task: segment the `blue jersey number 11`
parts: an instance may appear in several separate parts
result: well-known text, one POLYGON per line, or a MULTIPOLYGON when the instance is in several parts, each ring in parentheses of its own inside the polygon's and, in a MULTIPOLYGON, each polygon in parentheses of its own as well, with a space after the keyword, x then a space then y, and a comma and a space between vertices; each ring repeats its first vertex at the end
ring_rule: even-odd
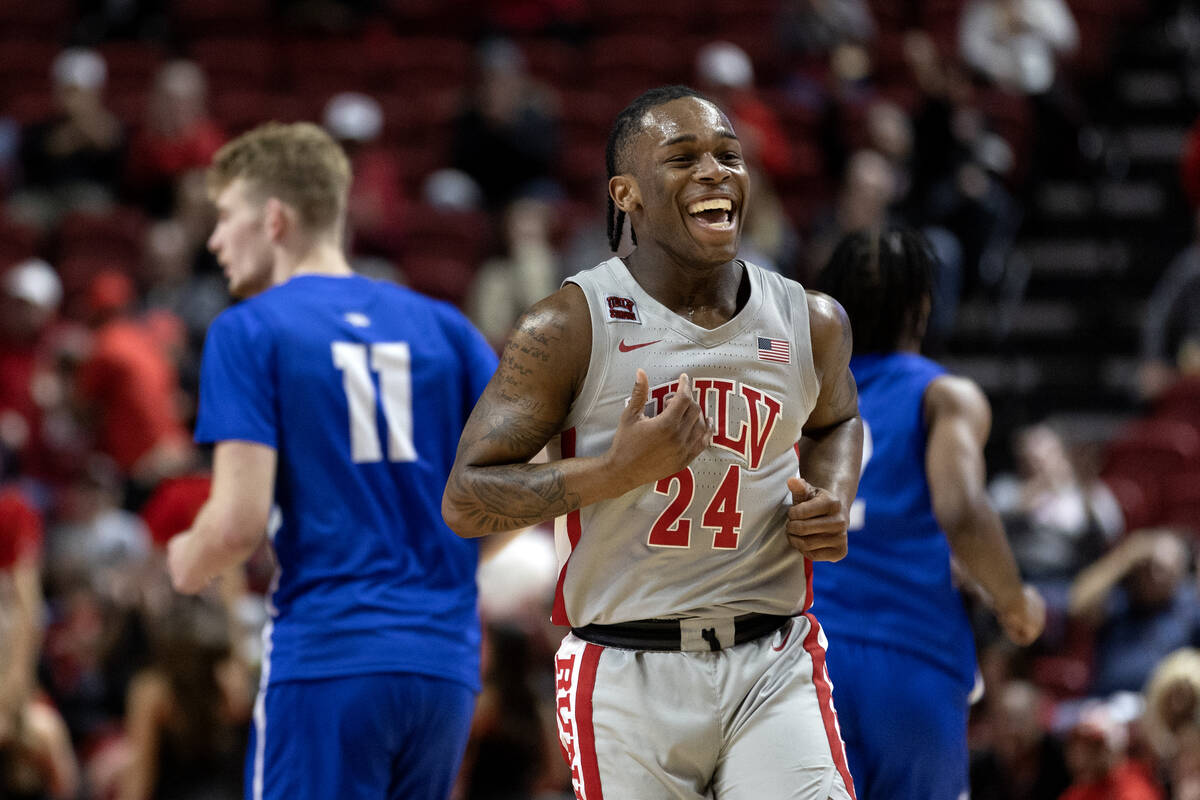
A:
POLYGON ((383 461, 382 446, 377 424, 377 406, 375 385, 371 375, 372 370, 379 374, 379 394, 387 430, 388 460, 394 462, 409 462, 418 460, 413 439, 411 357, 407 342, 376 343, 369 346, 369 362, 367 345, 349 342, 332 342, 333 363, 342 373, 348 408, 352 461, 358 464, 383 461))

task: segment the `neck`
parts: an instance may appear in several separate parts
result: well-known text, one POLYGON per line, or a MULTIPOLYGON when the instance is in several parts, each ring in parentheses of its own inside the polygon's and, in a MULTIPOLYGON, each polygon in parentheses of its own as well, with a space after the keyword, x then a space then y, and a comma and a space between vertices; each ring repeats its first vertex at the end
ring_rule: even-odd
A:
POLYGON ((743 276, 743 266, 734 260, 715 265, 681 265, 673 260, 656 260, 643 256, 639 258, 640 247, 625 260, 631 274, 648 294, 665 306, 694 321, 701 317, 709 318, 714 315, 724 321, 732 317, 738 309, 738 296, 743 276))
POLYGON ((282 283, 297 275, 309 274, 335 276, 346 276, 353 273, 338 242, 325 238, 311 240, 305 247, 276 246, 274 278, 276 284, 282 283))

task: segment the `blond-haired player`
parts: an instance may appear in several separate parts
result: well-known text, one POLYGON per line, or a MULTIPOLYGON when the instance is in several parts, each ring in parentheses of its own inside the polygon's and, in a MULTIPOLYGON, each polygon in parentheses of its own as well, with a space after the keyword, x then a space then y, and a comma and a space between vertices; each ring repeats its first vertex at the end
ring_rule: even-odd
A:
POLYGON ((246 771, 246 798, 409 798, 445 800, 464 749, 479 676, 479 635, 475 589, 476 546, 451 534, 439 515, 439 501, 461 427, 495 366, 495 355, 457 310, 403 288, 354 275, 341 251, 349 172, 346 156, 331 138, 316 126, 270 124, 247 133, 219 150, 208 176, 219 219, 209 241, 235 296, 247 298, 215 319, 205 343, 196 439, 215 444, 212 494, 190 529, 169 544, 169 568, 180 591, 197 592, 214 576, 246 559, 265 537, 273 503, 280 513, 270 535, 279 566, 269 603, 262 674, 246 771))

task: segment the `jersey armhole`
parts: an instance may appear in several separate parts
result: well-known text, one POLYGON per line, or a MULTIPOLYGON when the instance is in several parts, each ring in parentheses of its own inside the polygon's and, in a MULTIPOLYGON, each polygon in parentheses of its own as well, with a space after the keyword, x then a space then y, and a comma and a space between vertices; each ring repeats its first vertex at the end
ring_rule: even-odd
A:
POLYGON ((573 401, 562 426, 564 430, 575 427, 583 420, 589 417, 598 399, 606 378, 609 365, 609 351, 608 332, 601 314, 601 310, 594 300, 594 286, 589 273, 571 277, 564 281, 564 285, 570 283, 578 286, 583 293, 588 308, 591 336, 591 349, 587 369, 583 377, 579 395, 573 401))
POLYGON ((790 300, 792 321, 797 338, 804 336, 803 348, 797 340, 796 355, 796 363, 801 387, 805 400, 805 420, 811 414, 817 403, 820 391, 820 382, 816 373, 813 352, 807 294, 803 286, 793 281, 785 282, 790 300))

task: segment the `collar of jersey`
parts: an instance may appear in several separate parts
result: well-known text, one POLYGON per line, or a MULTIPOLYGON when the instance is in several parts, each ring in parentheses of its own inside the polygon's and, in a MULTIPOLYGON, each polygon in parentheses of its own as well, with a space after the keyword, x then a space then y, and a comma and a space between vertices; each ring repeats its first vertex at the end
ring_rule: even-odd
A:
POLYGON ((623 261, 615 255, 608 263, 617 280, 641 307, 655 309, 667 322, 668 327, 689 341, 706 348, 711 348, 727 343, 742 334, 758 321, 757 317, 763 301, 762 286, 757 267, 741 259, 751 283, 750 296, 746 304, 731 319, 714 329, 709 329, 695 324, 671 310, 647 293, 631 274, 623 261))

